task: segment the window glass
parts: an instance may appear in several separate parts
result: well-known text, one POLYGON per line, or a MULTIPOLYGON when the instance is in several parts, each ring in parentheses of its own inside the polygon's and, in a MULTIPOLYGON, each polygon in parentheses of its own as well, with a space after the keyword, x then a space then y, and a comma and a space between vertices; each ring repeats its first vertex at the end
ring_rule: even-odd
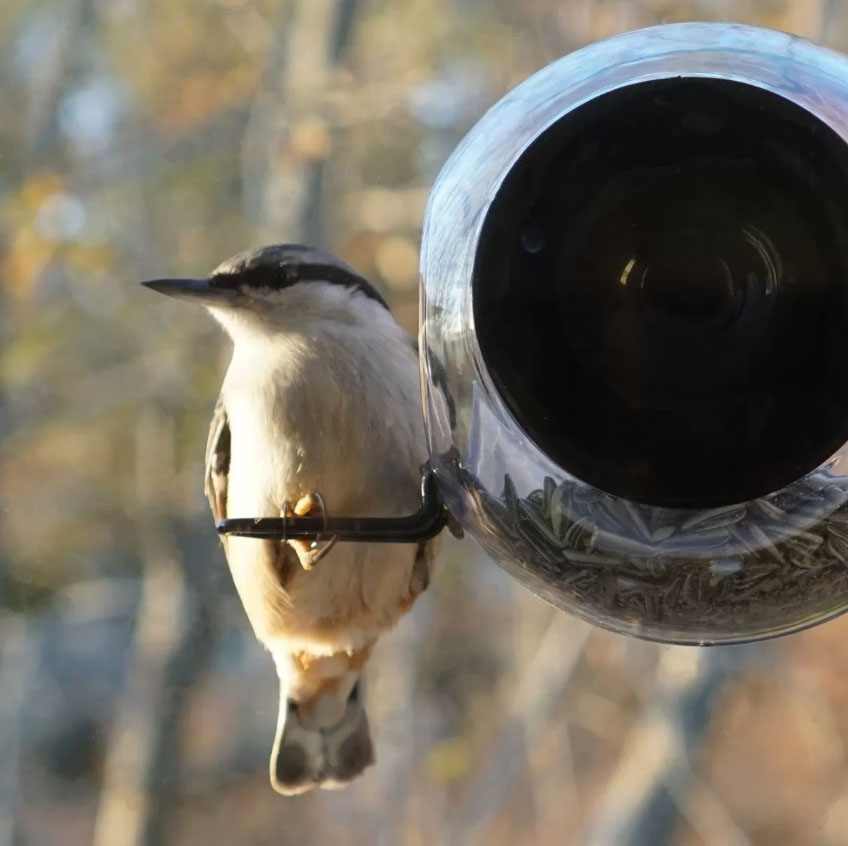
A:
POLYGON ((732 18, 801 34, 838 49, 848 50, 848 2, 649 0, 212 0, 7 0, 0 24, 0 735, 0 843, 123 846, 146 844, 643 843, 647 844, 848 843, 848 665, 846 617, 775 643, 706 650, 658 645, 614 635, 556 611, 510 579, 470 539, 446 541, 443 567, 410 614, 379 642, 369 666, 366 694, 377 763, 347 789, 282 798, 268 784, 268 760, 278 713, 278 684, 272 660, 253 636, 231 580, 203 491, 204 444, 231 345, 208 315, 158 299, 136 283, 161 276, 204 276, 223 259, 249 247, 285 241, 319 245, 344 259, 374 284, 408 332, 418 330, 418 247, 428 192, 445 159, 486 109, 532 72, 575 48, 626 30, 679 20, 732 18))

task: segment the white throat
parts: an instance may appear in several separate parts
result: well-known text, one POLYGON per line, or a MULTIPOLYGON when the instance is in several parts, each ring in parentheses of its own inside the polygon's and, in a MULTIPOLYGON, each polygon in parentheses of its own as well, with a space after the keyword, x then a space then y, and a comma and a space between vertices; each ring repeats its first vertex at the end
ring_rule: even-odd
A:
POLYGON ((233 456, 230 483, 230 516, 277 515, 284 500, 294 501, 312 489, 332 492, 330 506, 339 513, 362 513, 369 503, 359 502, 367 478, 383 479, 382 484, 367 486, 374 490, 398 490, 395 467, 416 468, 424 456, 423 424, 420 411, 416 353, 412 340, 381 304, 347 288, 310 281, 269 295, 249 309, 211 310, 233 339, 234 353, 222 390, 231 426, 233 456))

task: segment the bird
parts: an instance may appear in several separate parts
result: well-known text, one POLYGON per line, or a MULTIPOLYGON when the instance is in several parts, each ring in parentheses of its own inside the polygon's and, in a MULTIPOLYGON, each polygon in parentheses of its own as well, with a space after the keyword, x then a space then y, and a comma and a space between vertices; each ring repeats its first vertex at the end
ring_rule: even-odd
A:
MULTIPOLYGON (((142 283, 152 290, 205 307, 230 336, 233 352, 213 415, 206 450, 205 489, 214 519, 274 516, 403 516, 419 507, 421 470, 427 453, 419 386, 417 342, 396 321, 377 289, 349 265, 320 248, 296 244, 277 244, 243 252, 224 261, 204 279, 156 279, 142 283)), ((318 787, 345 787, 376 760, 364 700, 363 671, 377 639, 407 613, 429 583, 440 558, 441 538, 415 543, 328 543, 221 536, 234 584, 256 637, 271 653, 279 679, 280 693, 276 733, 270 761, 270 782, 277 792, 291 796, 318 787)))

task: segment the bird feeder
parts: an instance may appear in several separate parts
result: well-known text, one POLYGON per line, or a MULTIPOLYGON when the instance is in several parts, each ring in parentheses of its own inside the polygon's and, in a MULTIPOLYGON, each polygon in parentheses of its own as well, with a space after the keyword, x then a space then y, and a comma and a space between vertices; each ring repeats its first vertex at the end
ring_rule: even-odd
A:
POLYGON ((430 459, 441 497, 454 517, 516 580, 558 607, 614 631, 669 642, 704 644, 756 639, 791 632, 835 616, 848 608, 848 59, 792 35, 739 25, 690 23, 636 31, 587 47, 551 64, 509 93, 478 122, 447 162, 430 195, 422 248, 421 358, 430 459))
POLYGON ((269 518, 221 521, 218 531, 260 537, 419 542, 449 524, 465 529, 516 580, 559 608, 613 631, 666 642, 712 645, 781 635, 824 621, 848 609, 848 58, 788 34, 739 25, 686 23, 628 33, 579 50, 537 72, 488 111, 453 153, 432 190, 426 215, 421 257, 421 373, 429 452, 419 513, 405 518, 269 518))

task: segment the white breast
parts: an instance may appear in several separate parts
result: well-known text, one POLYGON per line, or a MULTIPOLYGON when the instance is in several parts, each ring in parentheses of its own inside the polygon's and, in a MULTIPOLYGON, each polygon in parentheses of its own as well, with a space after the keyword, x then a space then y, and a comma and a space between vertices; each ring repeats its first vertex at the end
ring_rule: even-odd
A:
MULTIPOLYGON (((356 327, 341 327, 312 338, 291 334, 276 336, 271 342, 237 343, 222 391, 231 427, 231 458, 228 493, 228 516, 278 516, 285 501, 293 504, 312 489, 320 491, 332 516, 397 515, 411 513, 418 506, 419 469, 426 456, 418 386, 417 358, 407 338, 392 322, 367 333, 356 327)), ((282 591, 270 572, 257 572, 256 546, 249 540, 230 539, 229 558, 235 581, 258 636, 267 642, 277 639, 323 651, 360 646, 400 615, 415 554, 415 546, 338 544, 313 572, 298 571, 282 591)))
POLYGON ((333 510, 356 508, 363 514, 394 506, 392 513, 403 513, 416 505, 420 465, 426 457, 418 387, 417 359, 413 350, 399 338, 326 338, 305 348, 301 339, 279 340, 273 345, 236 348, 223 390, 232 436, 229 500, 231 516, 275 516, 286 499, 293 502, 313 489, 320 490, 333 510))

